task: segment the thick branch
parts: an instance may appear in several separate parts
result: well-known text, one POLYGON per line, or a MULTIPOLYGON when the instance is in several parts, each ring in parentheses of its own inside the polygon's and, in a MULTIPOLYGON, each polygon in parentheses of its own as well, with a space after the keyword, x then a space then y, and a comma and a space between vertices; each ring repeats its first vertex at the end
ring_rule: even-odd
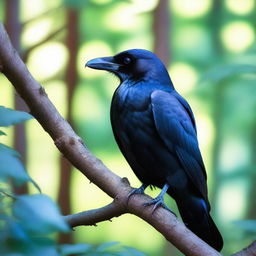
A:
POLYGON ((90 180, 111 197, 118 201, 121 208, 126 208, 128 212, 132 213, 145 220, 165 236, 166 239, 172 243, 187 256, 219 256, 221 255, 191 232, 168 211, 162 208, 158 208, 152 215, 152 207, 141 207, 150 198, 145 195, 136 195, 130 198, 129 202, 127 202, 127 196, 131 188, 126 178, 121 178, 112 172, 86 148, 82 141, 75 133, 71 127, 60 115, 53 104, 49 100, 44 90, 36 80, 32 76, 12 46, 2 24, 0 24, 0 64, 2 62, 3 72, 13 85, 28 105, 32 113, 45 130, 52 138, 55 144, 68 160, 90 180))

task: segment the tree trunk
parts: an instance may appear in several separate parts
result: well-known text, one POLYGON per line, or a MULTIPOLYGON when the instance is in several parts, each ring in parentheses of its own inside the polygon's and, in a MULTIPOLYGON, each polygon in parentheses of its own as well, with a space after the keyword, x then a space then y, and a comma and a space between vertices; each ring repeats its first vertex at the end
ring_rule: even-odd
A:
POLYGON ((159 2, 156 8, 153 13, 153 23, 152 27, 154 36, 154 50, 153 48, 154 53, 158 55, 159 58, 163 61, 166 66, 168 66, 170 61, 170 36, 171 22, 169 8, 169 1, 167 0, 159 0, 159 2))
MULTIPOLYGON (((79 42, 79 36, 78 25, 79 13, 78 9, 67 8, 67 34, 66 43, 69 53, 69 60, 67 66, 65 79, 67 87, 67 97, 66 101, 67 107, 67 120, 73 127, 72 112, 72 105, 74 92, 78 79, 77 71, 76 66, 76 61, 79 42)), ((70 214, 71 206, 70 200, 71 192, 71 173, 72 165, 62 155, 60 158, 60 184, 58 197, 58 201, 62 211, 64 215, 70 214)), ((60 234, 59 241, 61 243, 71 243, 72 238, 71 238, 70 234, 60 234)))
MULTIPOLYGON (((21 35, 21 25, 19 19, 19 7, 20 0, 6 0, 5 3, 6 8, 5 25, 11 41, 14 47, 21 57, 20 37, 21 35)), ((25 129, 25 125, 26 124, 22 123, 14 126, 14 147, 21 155, 23 164, 26 166, 27 158, 27 143, 25 129)), ((29 111, 27 106, 25 103, 17 93, 14 93, 14 107, 16 110, 29 111)), ((14 194, 21 194, 28 193, 28 189, 27 184, 18 187, 14 185, 14 194)))

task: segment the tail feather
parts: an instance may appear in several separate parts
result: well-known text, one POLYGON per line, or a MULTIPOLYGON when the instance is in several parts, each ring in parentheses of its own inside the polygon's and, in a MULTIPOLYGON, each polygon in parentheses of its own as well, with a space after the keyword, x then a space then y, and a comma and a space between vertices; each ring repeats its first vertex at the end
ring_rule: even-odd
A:
POLYGON ((209 208, 204 200, 193 196, 191 196, 181 200, 176 200, 177 205, 181 216, 186 226, 199 237, 207 243, 218 251, 221 251, 223 244, 223 240, 221 235, 219 231, 211 217, 209 212, 209 208))

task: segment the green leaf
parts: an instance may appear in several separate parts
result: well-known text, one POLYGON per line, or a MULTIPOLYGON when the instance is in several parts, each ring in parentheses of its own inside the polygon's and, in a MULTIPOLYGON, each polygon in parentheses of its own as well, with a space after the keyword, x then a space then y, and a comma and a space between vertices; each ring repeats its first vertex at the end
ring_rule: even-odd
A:
POLYGON ((20 152, 18 152, 15 150, 1 143, 0 144, 0 153, 2 151, 6 151, 10 154, 12 154, 12 155, 17 157, 20 158, 21 157, 19 153, 20 152))
POLYGON ((92 249, 92 245, 88 244, 74 244, 76 245, 64 244, 66 245, 61 245, 60 247, 61 255, 65 256, 67 255, 71 255, 71 254, 73 255, 82 254, 87 252, 91 250, 92 249))
POLYGON ((202 83, 210 80, 210 82, 215 82, 213 83, 219 82, 219 81, 229 77, 232 76, 240 74, 255 74, 256 72, 256 66, 247 64, 231 64, 233 65, 228 65, 222 66, 215 68, 208 72, 200 79, 202 83))
POLYGON ((238 226, 245 231, 249 233, 255 233, 256 235, 256 220, 243 220, 241 221, 235 221, 234 224, 238 226))
POLYGON ((21 242, 28 242, 29 240, 29 238, 23 227, 18 223, 12 219, 10 218, 6 218, 6 225, 5 227, 8 238, 9 239, 15 240, 21 242))
POLYGON ((41 194, 37 194, 33 195, 25 195, 17 196, 17 198, 13 205, 13 215, 24 224, 24 226, 29 232, 37 234, 49 234, 53 232, 61 231, 62 232, 66 232, 71 231, 67 223, 66 223, 57 206, 51 198, 45 195, 41 194))
POLYGON ((77 8, 85 7, 86 5, 90 3, 90 1, 88 0, 64 0, 64 4, 70 7, 77 8))
POLYGON ((102 244, 97 247, 97 251, 101 252, 105 251, 110 248, 120 243, 115 241, 114 241, 112 242, 107 242, 102 244))
POLYGON ((24 182, 31 181, 31 179, 26 172, 24 167, 21 161, 20 161, 18 152, 17 152, 10 148, 2 144, 0 144, 0 180, 4 182, 6 182, 11 178, 16 185, 20 185, 24 183, 24 182))
POLYGON ((0 130, 0 137, 2 135, 6 135, 6 133, 0 130))
POLYGON ((3 107, 4 106, 0 106, 0 126, 2 126, 4 127, 19 123, 26 121, 33 118, 34 117, 27 113, 22 111, 18 111, 3 107))
POLYGON ((120 253, 120 256, 146 256, 146 254, 141 252, 134 248, 126 246, 123 246, 124 250, 124 251, 120 253))
POLYGON ((18 186, 21 185, 26 182, 31 182, 38 190, 41 194, 41 190, 37 183, 28 175, 22 163, 19 158, 20 158, 20 154, 18 152, 11 148, 5 145, 0 143, 0 163, 1 161, 0 170, 0 181, 7 182, 10 178, 13 180, 14 184, 18 186))

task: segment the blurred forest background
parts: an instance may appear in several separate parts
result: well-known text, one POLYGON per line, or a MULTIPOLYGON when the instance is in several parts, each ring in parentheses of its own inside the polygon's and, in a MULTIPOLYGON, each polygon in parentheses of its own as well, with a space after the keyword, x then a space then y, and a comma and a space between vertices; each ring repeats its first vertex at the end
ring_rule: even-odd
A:
MULTIPOLYGON (((91 151, 119 176, 128 177, 133 187, 141 185, 118 150, 111 131, 109 116, 110 100, 119 82, 109 74, 83 68, 86 61, 92 58, 113 55, 123 50, 134 48, 144 48, 155 52, 167 65, 176 89, 189 101, 196 117, 200 147, 207 167, 209 194, 212 207, 212 214, 225 239, 224 254, 234 252, 249 244, 256 233, 256 224, 245 220, 256 220, 256 75, 256 46, 255 42, 256 0, 87 0, 0 0, 0 18, 4 23, 13 43, 34 76, 45 88, 48 95, 60 112, 72 125, 85 142, 91 151)), ((107 196, 62 158, 50 138, 39 125, 35 119, 27 123, 5 130, 8 136, 1 136, 1 142, 13 145, 22 154, 24 162, 30 174, 39 184, 43 192, 49 195, 58 202, 64 214, 73 213, 103 206, 112 200, 107 196)), ((111 241, 119 241, 124 245, 135 247, 148 255, 180 255, 178 251, 166 242, 164 238, 146 223, 132 215, 125 215, 108 222, 101 223, 96 227, 79 227, 70 235, 60 236, 60 242, 83 242, 95 244, 111 241)), ((4 76, 0 76, 0 105, 26 111, 24 104, 13 90, 4 76)), ((17 188, 17 192, 36 192, 32 186, 17 188)), ((172 209, 177 209, 170 198, 165 199, 172 209)), ((155 196, 159 191, 146 190, 150 195, 155 196)))

